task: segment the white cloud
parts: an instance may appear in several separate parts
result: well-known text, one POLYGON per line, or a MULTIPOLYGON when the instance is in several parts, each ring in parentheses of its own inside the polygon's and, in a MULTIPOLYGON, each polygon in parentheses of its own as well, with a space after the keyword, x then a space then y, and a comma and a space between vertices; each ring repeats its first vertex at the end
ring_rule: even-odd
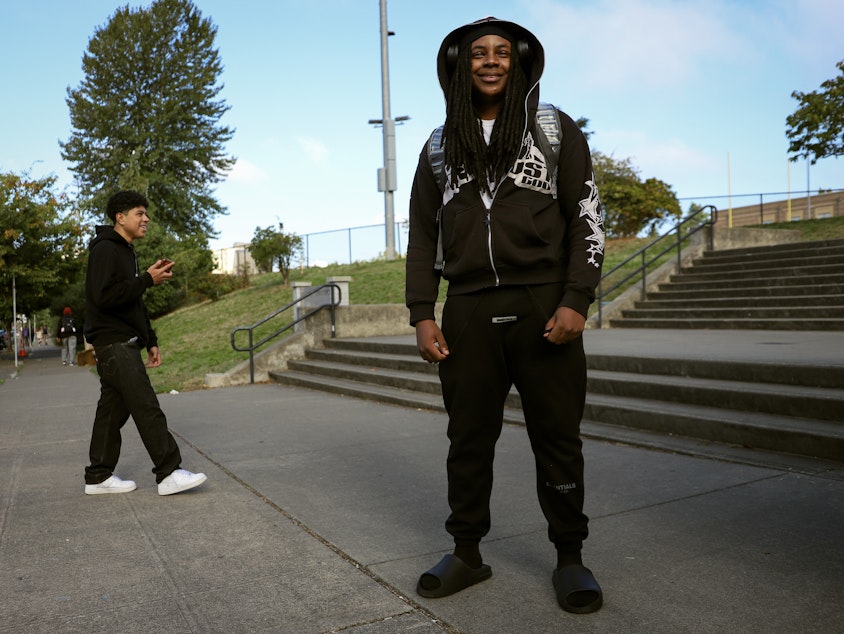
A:
POLYGON ((262 182, 267 179, 267 174, 262 169, 250 162, 244 159, 238 159, 233 168, 228 175, 228 179, 233 182, 251 184, 262 182))
POLYGON ((328 154, 328 149, 326 145, 317 139, 306 137, 297 137, 296 140, 301 150, 310 161, 314 163, 320 163, 324 162, 328 154))
POLYGON ((641 88, 671 86, 693 82, 701 71, 700 66, 708 59, 732 56, 744 51, 746 45, 738 35, 731 32, 729 17, 719 2, 702 4, 661 0, 631 0, 562 5, 551 0, 544 0, 533 5, 535 22, 541 25, 536 32, 546 51, 546 66, 567 74, 575 73, 584 89, 618 92, 633 87, 641 88))
POLYGON ((715 156, 710 152, 704 151, 677 137, 665 138, 655 138, 642 130, 606 130, 601 133, 602 142, 601 151, 620 160, 629 158, 641 179, 656 178, 668 184, 680 195, 708 195, 726 189, 727 170, 726 163, 726 154, 715 156))

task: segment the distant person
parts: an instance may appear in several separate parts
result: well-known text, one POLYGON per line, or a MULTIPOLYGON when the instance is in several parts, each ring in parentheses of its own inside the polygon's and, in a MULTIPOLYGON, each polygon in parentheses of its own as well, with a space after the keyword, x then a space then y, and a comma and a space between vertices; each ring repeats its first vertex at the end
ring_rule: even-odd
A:
POLYGON ((39 341, 41 345, 47 345, 49 335, 47 325, 42 325, 40 332, 39 341))
POLYGON ((73 316, 73 312, 71 308, 67 306, 63 309, 63 314, 59 321, 57 328, 57 337, 60 341, 62 348, 61 358, 63 365, 75 366, 76 362, 76 353, 78 332, 81 328, 73 316))
POLYGON ((191 472, 181 468, 181 455, 148 376, 146 368, 159 366, 162 361, 156 334, 152 328, 142 296, 149 287, 167 282, 172 276, 173 262, 160 259, 141 274, 132 242, 145 236, 150 219, 147 213, 148 201, 142 194, 132 191, 120 191, 109 198, 106 211, 114 226, 96 226, 96 237, 90 242, 86 286, 86 315, 84 335, 94 348, 101 385, 101 392, 95 415, 89 452, 90 464, 85 470, 85 494, 125 493, 136 489, 136 483, 114 475, 121 448, 121 429, 131 415, 152 461, 159 495, 170 495, 194 488, 206 481, 206 474, 191 472), (148 361, 143 362, 140 352, 145 347, 148 361))
POLYGON ((514 384, 521 396, 527 432, 535 458, 537 494, 557 556, 551 579, 559 605, 568 612, 593 613, 602 606, 602 591, 591 571, 583 566, 581 551, 589 520, 584 513, 584 466, 579 428, 585 402, 586 366, 581 333, 601 274, 604 240, 603 219, 587 141, 575 122, 556 108, 540 105, 538 87, 545 56, 537 37, 517 24, 489 18, 453 30, 441 44, 437 61, 439 80, 446 97, 446 121, 422 150, 411 192, 409 241, 407 251, 406 299, 421 358, 438 366, 448 421, 449 450, 446 462, 450 514, 444 525, 454 540, 454 550, 419 578, 416 592, 425 597, 446 597, 492 576, 480 553, 480 541, 489 531, 495 445, 501 432, 505 400, 514 384), (441 330, 434 318, 440 278, 449 280, 441 330), (435 155, 440 135, 443 153, 435 155))

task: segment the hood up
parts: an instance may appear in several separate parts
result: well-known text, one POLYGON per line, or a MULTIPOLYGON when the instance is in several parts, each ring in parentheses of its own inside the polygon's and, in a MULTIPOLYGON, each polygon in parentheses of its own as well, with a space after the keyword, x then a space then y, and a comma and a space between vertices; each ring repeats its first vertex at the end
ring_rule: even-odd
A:
POLYGON ((530 111, 535 111, 539 101, 539 88, 538 83, 544 68, 544 50, 540 42, 530 31, 515 23, 491 17, 487 17, 460 27, 454 30, 446 36, 440 47, 437 58, 437 69, 440 85, 447 99, 448 89, 455 66, 460 54, 471 42, 464 40, 475 31, 483 34, 483 29, 495 28, 504 31, 513 37, 512 46, 519 50, 520 60, 528 80, 529 91, 532 88, 528 96, 528 106, 530 111))

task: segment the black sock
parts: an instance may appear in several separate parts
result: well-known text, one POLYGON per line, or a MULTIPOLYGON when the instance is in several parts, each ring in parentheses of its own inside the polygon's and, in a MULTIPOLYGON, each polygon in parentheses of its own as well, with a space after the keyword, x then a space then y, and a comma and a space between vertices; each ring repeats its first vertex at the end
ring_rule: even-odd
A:
POLYGON ((568 551, 557 550, 557 568, 559 569, 565 566, 572 565, 582 565, 582 557, 580 551, 568 551))
POLYGON ((471 544, 466 544, 456 545, 453 554, 471 568, 475 569, 480 567, 483 563, 478 543, 473 543, 471 544))

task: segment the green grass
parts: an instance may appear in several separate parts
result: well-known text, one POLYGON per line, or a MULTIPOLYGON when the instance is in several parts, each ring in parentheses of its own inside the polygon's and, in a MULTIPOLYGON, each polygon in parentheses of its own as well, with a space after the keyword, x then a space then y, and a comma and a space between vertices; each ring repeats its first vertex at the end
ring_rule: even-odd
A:
POLYGON ((796 230, 800 232, 802 241, 815 241, 831 239, 844 239, 844 216, 806 221, 800 221, 776 223, 755 226, 754 228, 796 230))
MULTIPOLYGON (((192 390, 204 387, 204 374, 223 372, 249 357, 248 353, 232 350, 230 333, 235 328, 254 324, 292 301, 292 288, 285 286, 280 272, 253 276, 250 287, 223 296, 218 300, 184 308, 153 321, 163 358, 162 366, 150 370, 149 374, 157 392, 192 390)), ((352 278, 349 301, 356 304, 404 304, 404 260, 389 261, 379 261, 294 270, 289 277, 291 282, 308 281, 315 287, 325 283, 328 277, 348 276, 352 278)), ((256 329, 255 342, 287 325, 292 318, 292 310, 256 329)), ((247 346, 246 333, 240 333, 235 342, 241 347, 247 346)), ((442 286, 440 299, 444 299, 445 285, 442 286)))
MULTIPOLYGON (((148 372, 157 392, 194 390, 203 388, 205 374, 223 372, 248 358, 248 353, 233 351, 229 334, 234 328, 253 324, 292 301, 292 289, 285 286, 279 272, 252 277, 250 287, 223 296, 218 300, 187 307, 156 320, 153 325, 158 335, 163 359, 163 365, 148 372)), ((291 271, 290 282, 309 281, 314 287, 323 284, 328 277, 350 276, 350 300, 354 304, 404 304, 404 280, 405 260, 377 261, 291 271)), ((844 237, 844 217, 831 219, 764 225, 766 229, 798 229, 806 241, 844 237)), ((639 238, 607 241, 604 270, 608 271, 652 240, 639 238)), ((256 330, 256 340, 286 324, 280 318, 256 330)), ((446 284, 441 284, 440 301, 444 300, 446 284)), ((673 256, 665 255, 661 261, 673 256)))

